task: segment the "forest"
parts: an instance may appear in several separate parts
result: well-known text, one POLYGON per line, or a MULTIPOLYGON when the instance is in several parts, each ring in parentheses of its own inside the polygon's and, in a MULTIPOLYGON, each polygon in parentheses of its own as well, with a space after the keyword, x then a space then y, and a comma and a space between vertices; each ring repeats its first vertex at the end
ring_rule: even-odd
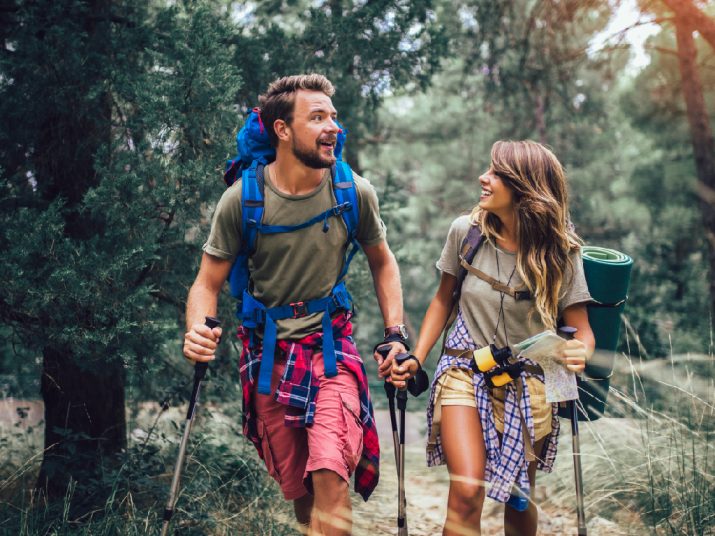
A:
MULTIPOLYGON (((314 72, 325 74, 337 89, 332 101, 347 132, 344 159, 377 190, 388 242, 400 265, 407 330, 414 339, 440 278, 436 266, 451 220, 470 211, 479 198, 478 176, 487 168, 494 141, 531 139, 550 146, 568 172, 571 221, 586 244, 616 249, 634 258, 605 418, 581 430, 594 455, 585 459, 586 505, 592 534, 715 534, 715 365, 713 337, 715 302, 715 4, 697 0, 0 0, 0 206, 0 335, 0 454, 0 534, 158 534, 192 380, 191 366, 182 355, 187 291, 195 278, 214 208, 225 188, 222 177, 226 161, 236 155, 236 134, 268 83, 283 75, 314 72)), ((226 288, 218 311, 226 333, 204 385, 175 519, 176 534, 294 534, 289 511, 242 432, 235 303, 226 288)), ((375 400, 382 394, 370 355, 384 328, 365 256, 357 256, 347 280, 356 304, 356 341, 368 367, 375 400)), ((540 526, 543 534, 572 534, 575 520, 569 451, 564 447, 557 476, 547 477, 544 511, 566 516, 568 528, 540 526)), ((355 534, 392 534, 396 528, 381 518, 355 527, 355 534)), ((417 502, 409 510, 415 535, 440 532, 421 525, 417 502)), ((414 471, 424 471, 424 438, 415 441, 414 471)), ((390 441, 383 450, 383 474, 394 472, 390 441)), ((423 419, 423 403, 411 400, 409 408, 423 419)), ((394 490, 386 490, 390 508, 395 509, 394 490)))

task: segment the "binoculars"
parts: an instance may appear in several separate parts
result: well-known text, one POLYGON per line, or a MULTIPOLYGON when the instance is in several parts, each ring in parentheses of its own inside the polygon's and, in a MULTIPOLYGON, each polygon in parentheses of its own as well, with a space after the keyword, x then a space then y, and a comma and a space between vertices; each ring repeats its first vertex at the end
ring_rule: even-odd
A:
POLYGON ((519 377, 523 370, 523 364, 519 361, 510 361, 513 356, 510 347, 504 347, 498 348, 494 343, 473 351, 473 356, 472 367, 474 371, 482 374, 486 383, 490 387, 500 387, 510 382, 519 377))

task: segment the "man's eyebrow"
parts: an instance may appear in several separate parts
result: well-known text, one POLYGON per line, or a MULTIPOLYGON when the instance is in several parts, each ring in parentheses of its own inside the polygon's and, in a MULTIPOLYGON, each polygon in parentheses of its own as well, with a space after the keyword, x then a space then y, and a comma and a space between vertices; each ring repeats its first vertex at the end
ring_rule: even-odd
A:
POLYGON ((320 105, 316 105, 316 106, 310 108, 310 113, 329 113, 329 114, 337 117, 337 112, 336 110, 328 111, 327 109, 320 105))

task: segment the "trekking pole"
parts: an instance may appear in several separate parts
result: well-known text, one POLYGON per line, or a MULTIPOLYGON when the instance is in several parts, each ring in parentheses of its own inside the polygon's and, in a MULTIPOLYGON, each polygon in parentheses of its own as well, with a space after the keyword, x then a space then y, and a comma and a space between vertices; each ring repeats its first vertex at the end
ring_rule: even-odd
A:
MULTIPOLYGON (((416 397, 429 388, 429 379, 420 364, 418 372, 407 383, 406 389, 397 390, 391 382, 385 381, 384 387, 388 400, 393 437, 393 441, 398 480, 398 536, 408 536, 408 532, 406 516, 406 501, 404 481, 405 471, 405 430, 406 416, 407 392, 416 397), (397 401, 397 408, 400 414, 399 432, 395 412, 395 397, 397 401)), ((395 362, 400 365, 410 359, 414 359, 419 363, 416 357, 407 353, 401 353, 395 356, 395 362)), ((388 357, 391 347, 388 343, 377 348, 377 352, 384 358, 388 357)))
MULTIPOLYGON (((384 383, 384 389, 387 396, 392 430, 394 452, 398 481, 398 536, 408 536, 405 515, 406 505, 404 491, 404 444, 405 422, 404 410, 406 406, 407 395, 405 390, 397 390, 395 386, 386 379, 384 383), (397 419, 395 408, 395 398, 397 398, 398 407, 400 408, 400 428, 398 433, 397 419)), ((376 351, 386 359, 391 349, 391 344, 379 346, 376 351)))
MULTIPOLYGON (((183 466, 186 448, 194 417, 196 405, 198 400, 201 383, 208 367, 208 362, 196 362, 194 368, 194 383, 189 403, 183 435, 180 445, 171 485, 169 497, 163 515, 163 523, 161 536, 166 536, 168 533, 169 524, 174 512, 174 508, 180 481, 180 477, 183 466)), ((210 328, 219 327, 220 321, 216 318, 207 316, 204 324, 210 328)))
MULTIPOLYGON (((388 405, 391 423, 396 468, 399 466, 399 440, 396 416, 395 407, 395 398, 396 388, 392 383, 385 380, 383 385, 388 401, 388 405)), ((377 348, 377 352, 383 356, 383 359, 386 359, 392 346, 388 345, 384 345, 377 348)))
MULTIPOLYGON (((572 447, 577 505, 577 510, 578 536, 587 536, 587 530, 585 516, 583 482, 578 424, 578 399, 568 401, 572 435, 572 447)), ((572 340, 577 329, 569 326, 564 326, 559 329, 561 336, 568 340, 572 340)))
POLYGON ((407 393, 406 389, 400 389, 396 394, 398 410, 400 414, 399 452, 398 475, 398 536, 407 536, 408 532, 406 516, 406 501, 404 485, 405 431, 407 393))

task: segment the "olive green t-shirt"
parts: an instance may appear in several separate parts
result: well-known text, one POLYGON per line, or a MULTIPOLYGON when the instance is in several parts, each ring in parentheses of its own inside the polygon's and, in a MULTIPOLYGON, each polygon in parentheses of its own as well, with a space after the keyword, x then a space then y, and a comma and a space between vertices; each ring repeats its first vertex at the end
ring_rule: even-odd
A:
MULTIPOLYGON (((342 216, 331 216, 327 221, 329 228, 325 233, 323 220, 308 227, 291 232, 267 235, 258 233, 255 253, 248 259, 254 297, 268 307, 321 298, 329 295, 343 267, 346 249, 347 229, 342 216)), ((278 191, 273 184, 270 168, 266 168, 263 224, 271 225, 293 225, 300 224, 334 206, 336 202, 332 187, 330 170, 327 169, 319 186, 309 194, 289 195, 278 191)), ((241 246, 241 203, 242 189, 240 179, 224 192, 216 208, 209 237, 203 248, 206 253, 222 259, 234 260, 241 246)), ((359 208, 357 239, 362 245, 376 245, 385 239, 385 227, 379 215, 377 194, 369 181, 353 173, 359 208)), ((278 321, 278 338, 283 339, 300 339, 321 329, 322 312, 301 318, 278 321)))
MULTIPOLYGON (((481 347, 490 343, 497 327, 500 307, 501 294, 489 284, 468 271, 463 283, 459 305, 470 335, 476 344, 481 347)), ((499 322, 495 345, 501 347, 514 344, 543 331, 545 327, 534 307, 534 299, 517 301, 507 294, 504 298, 503 306, 504 316, 499 322), (533 308, 534 312, 529 318, 529 313, 533 308), (503 332, 506 325, 506 338, 503 332)), ((511 275, 510 287, 518 289, 526 288, 515 267, 516 263, 516 253, 511 253, 498 248, 490 241, 484 239, 472 262, 472 266, 505 284, 511 275)), ((559 314, 570 305, 591 301, 585 278, 580 252, 576 251, 570 255, 573 269, 566 272, 558 304, 559 314)), ((464 215, 453 221, 437 267, 441 271, 457 276, 460 264, 459 255, 463 241, 470 227, 470 216, 464 215)))

